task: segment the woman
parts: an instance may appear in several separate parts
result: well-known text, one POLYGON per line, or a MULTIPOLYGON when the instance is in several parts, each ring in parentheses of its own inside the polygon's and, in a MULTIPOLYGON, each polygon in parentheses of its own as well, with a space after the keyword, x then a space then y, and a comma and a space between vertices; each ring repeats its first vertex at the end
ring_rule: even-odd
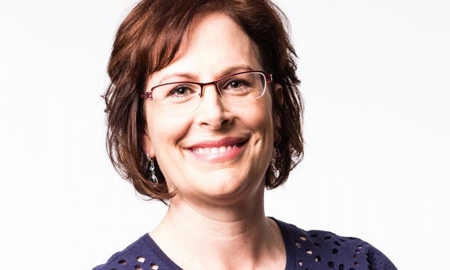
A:
POLYGON ((146 269, 395 269, 391 262, 380 252, 367 243, 355 238, 341 237, 329 232, 305 230, 264 215, 264 190, 274 188, 286 181, 289 172, 303 157, 303 145, 301 120, 302 110, 294 59, 295 52, 283 27, 281 13, 270 1, 258 0, 190 0, 143 0, 136 6, 119 28, 108 68, 111 84, 105 96, 108 122, 108 149, 114 165, 134 186, 139 193, 161 200, 169 205, 165 217, 155 229, 113 256, 105 263, 94 270, 146 269))

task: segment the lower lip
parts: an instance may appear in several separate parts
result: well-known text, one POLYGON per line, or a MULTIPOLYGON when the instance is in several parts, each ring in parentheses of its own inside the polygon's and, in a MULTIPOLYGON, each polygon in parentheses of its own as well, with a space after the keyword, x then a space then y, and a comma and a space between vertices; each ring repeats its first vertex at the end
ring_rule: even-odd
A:
POLYGON ((245 144, 238 146, 234 147, 233 146, 231 150, 223 152, 224 153, 217 152, 219 153, 203 153, 195 152, 191 150, 189 150, 190 154, 191 152, 195 158, 202 161, 213 162, 213 163, 218 162, 223 162, 232 160, 236 158, 243 150, 247 143, 243 143, 245 144))

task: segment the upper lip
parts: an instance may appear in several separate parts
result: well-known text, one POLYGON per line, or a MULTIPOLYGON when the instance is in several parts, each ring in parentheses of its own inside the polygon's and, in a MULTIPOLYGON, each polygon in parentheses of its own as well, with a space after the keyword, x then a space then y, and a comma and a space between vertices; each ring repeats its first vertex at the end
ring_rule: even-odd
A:
POLYGON ((200 142, 195 144, 188 147, 189 149, 200 148, 218 147, 225 146, 230 146, 238 144, 245 142, 249 138, 241 137, 227 137, 217 140, 209 140, 200 142))

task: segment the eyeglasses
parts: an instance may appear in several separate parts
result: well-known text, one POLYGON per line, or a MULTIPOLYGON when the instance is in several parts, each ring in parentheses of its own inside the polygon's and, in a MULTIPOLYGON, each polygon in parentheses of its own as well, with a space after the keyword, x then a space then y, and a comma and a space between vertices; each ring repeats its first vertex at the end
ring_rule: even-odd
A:
POLYGON ((238 106, 247 106, 252 102, 264 95, 268 84, 272 82, 272 75, 262 71, 247 71, 237 73, 215 81, 204 83, 185 81, 161 84, 153 87, 140 96, 145 99, 148 98, 161 107, 166 112, 173 114, 187 114, 196 110, 201 102, 201 98, 204 93, 204 86, 212 84, 215 85, 223 105, 238 106))

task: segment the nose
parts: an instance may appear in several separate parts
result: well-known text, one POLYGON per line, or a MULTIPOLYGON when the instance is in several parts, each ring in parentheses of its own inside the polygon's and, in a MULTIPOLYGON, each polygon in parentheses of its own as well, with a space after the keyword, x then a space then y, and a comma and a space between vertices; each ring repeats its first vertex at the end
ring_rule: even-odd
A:
POLYGON ((204 85, 199 106, 196 112, 196 120, 199 125, 211 129, 220 129, 227 125, 231 121, 231 117, 229 112, 225 108, 218 90, 216 85, 213 82, 212 84, 204 85))

